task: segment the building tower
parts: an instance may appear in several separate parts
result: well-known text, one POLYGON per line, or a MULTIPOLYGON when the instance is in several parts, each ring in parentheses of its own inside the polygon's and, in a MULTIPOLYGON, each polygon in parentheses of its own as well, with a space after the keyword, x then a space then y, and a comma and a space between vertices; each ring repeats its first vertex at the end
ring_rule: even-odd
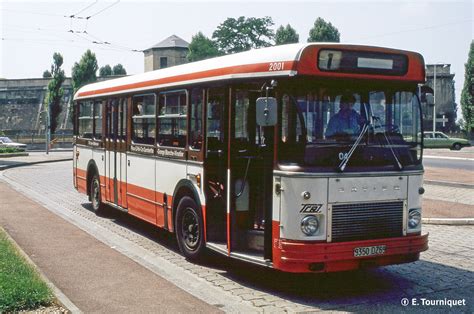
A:
POLYGON ((187 57, 189 43, 179 37, 175 35, 173 35, 145 50, 144 51, 144 71, 146 72, 182 64, 187 62, 186 55, 187 57))
MULTIPOLYGON (((426 64, 426 85, 427 85, 434 89, 435 75, 436 72, 436 100, 435 98, 436 106, 436 130, 447 132, 454 131, 456 127, 455 123, 457 116, 455 99, 454 80, 455 74, 450 72, 450 64, 426 64)), ((433 112, 433 107, 424 108, 424 119, 425 117, 424 125, 426 130, 432 130, 433 112)))

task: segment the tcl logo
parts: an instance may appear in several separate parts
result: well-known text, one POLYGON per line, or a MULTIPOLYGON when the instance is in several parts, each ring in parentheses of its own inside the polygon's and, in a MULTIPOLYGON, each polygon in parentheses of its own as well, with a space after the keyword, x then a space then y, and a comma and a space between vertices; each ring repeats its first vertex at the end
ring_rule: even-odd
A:
POLYGON ((300 213, 317 213, 321 212, 322 204, 301 204, 302 206, 300 213))

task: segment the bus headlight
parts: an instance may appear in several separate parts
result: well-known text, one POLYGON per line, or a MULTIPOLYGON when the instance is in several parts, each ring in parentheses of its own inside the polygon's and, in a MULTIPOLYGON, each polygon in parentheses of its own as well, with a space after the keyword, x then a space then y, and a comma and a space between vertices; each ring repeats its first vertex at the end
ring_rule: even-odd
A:
POLYGON ((310 215, 304 217, 301 221, 301 229, 303 233, 307 236, 311 236, 315 235, 319 228, 319 222, 316 216, 310 215))
POLYGON ((418 208, 414 208, 409 210, 408 219, 408 227, 411 229, 415 229, 418 227, 419 227, 421 220, 421 210, 418 208))

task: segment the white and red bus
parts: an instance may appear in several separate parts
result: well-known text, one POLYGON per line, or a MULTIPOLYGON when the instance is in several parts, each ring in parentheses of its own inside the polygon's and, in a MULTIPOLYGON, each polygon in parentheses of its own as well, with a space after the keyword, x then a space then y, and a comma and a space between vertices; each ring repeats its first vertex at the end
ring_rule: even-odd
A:
POLYGON ((232 257, 289 272, 330 272, 416 261, 428 245, 427 235, 421 232, 421 209, 423 189, 422 142, 422 116, 416 88, 425 81, 424 59, 418 53, 385 48, 354 45, 313 43, 288 45, 259 49, 83 86, 75 95, 74 185, 78 191, 88 194, 95 212, 108 205, 176 234, 180 250, 188 259, 196 258, 207 248, 232 257), (344 117, 343 108, 350 109, 348 121, 331 122, 344 117))

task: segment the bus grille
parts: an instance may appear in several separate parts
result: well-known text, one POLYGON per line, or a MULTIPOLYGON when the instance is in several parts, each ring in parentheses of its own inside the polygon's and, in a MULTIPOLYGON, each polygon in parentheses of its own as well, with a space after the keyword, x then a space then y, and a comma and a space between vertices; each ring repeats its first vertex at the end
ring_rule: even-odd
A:
POLYGON ((336 242, 362 240, 385 238, 399 237, 403 235, 403 212, 404 204, 402 200, 395 202, 381 202, 369 203, 347 204, 338 204, 332 206, 332 242, 336 242))

